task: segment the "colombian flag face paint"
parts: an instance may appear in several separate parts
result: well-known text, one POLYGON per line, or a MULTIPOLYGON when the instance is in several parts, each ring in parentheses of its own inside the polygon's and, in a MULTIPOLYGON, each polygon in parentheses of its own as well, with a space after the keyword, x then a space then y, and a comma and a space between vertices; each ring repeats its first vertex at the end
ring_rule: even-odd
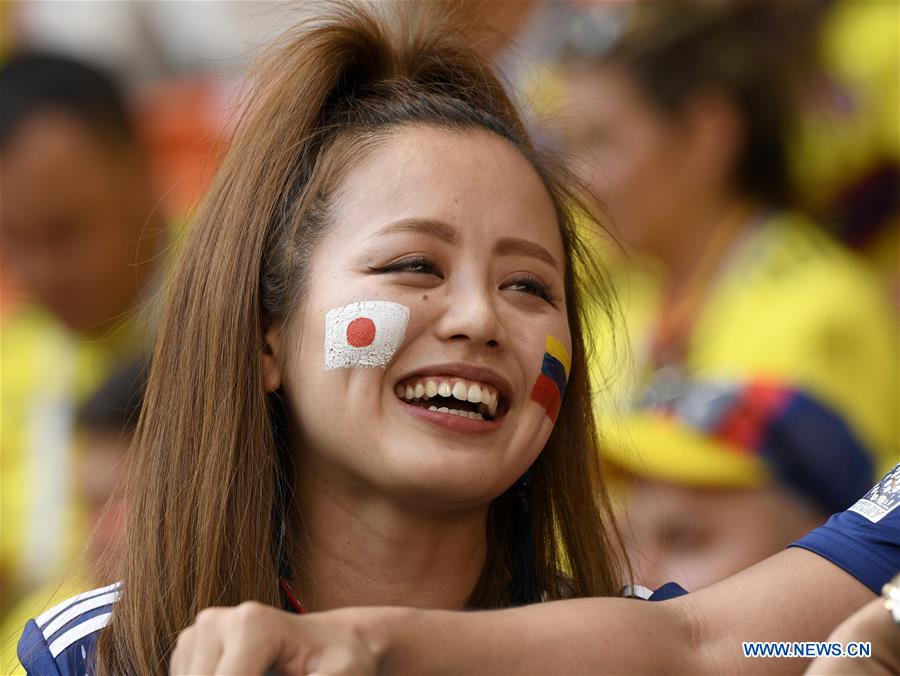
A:
POLYGON ((541 371, 531 393, 531 399, 539 404, 546 412, 553 423, 557 418, 561 404, 562 396, 564 395, 571 365, 570 358, 565 348, 560 341, 551 336, 547 336, 541 371))

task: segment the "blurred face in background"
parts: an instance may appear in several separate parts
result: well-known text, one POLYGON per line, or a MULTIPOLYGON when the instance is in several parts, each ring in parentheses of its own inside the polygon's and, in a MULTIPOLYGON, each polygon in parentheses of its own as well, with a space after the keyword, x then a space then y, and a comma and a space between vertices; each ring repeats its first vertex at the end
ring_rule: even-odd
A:
POLYGON ((776 553, 824 521, 824 517, 817 514, 805 503, 774 486, 755 489, 699 488, 653 481, 638 480, 630 496, 622 523, 630 561, 634 567, 635 581, 652 589, 673 580, 691 591, 704 587, 740 571, 776 553))
POLYGON ((698 97, 676 115, 666 113, 646 97, 625 69, 612 64, 600 66, 575 62, 564 69, 565 109, 558 119, 558 134, 571 169, 601 201, 613 227, 625 242, 651 255, 666 251, 692 221, 692 215, 702 204, 725 190, 732 170, 734 154, 739 137, 734 124, 734 111, 725 109, 720 101, 698 97))
MULTIPOLYGON (((23 122, 0 153, 0 231, 3 259, 29 293, 70 328, 80 331, 99 330, 131 307, 152 262, 152 253, 139 253, 139 242, 152 214, 147 178, 138 152, 125 146, 115 147, 72 116, 61 112, 42 112, 23 122)), ((151 239, 151 233, 144 232, 145 243, 151 239)))

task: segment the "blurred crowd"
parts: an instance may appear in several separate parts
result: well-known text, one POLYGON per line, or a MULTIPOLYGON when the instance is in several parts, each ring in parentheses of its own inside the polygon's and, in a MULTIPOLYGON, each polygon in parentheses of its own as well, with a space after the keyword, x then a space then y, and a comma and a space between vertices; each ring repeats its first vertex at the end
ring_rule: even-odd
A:
MULTIPOLYGON (((900 304, 900 3, 832 0, 683 2, 518 1, 458 3, 462 14, 513 90, 542 145, 560 154, 606 230, 585 232, 603 257, 619 302, 618 322, 597 321, 592 364, 605 458, 637 582, 652 588, 672 579, 695 590, 765 558, 853 502, 900 456, 899 312, 900 304)), ((95 3, 7 2, 0 4, 0 397, 0 613, 5 664, 10 641, 50 597, 68 597, 114 566, 126 505, 115 489, 138 418, 154 329, 156 298, 175 248, 225 149, 239 80, 266 39, 316 9, 307 3, 289 10, 281 3, 95 3)))

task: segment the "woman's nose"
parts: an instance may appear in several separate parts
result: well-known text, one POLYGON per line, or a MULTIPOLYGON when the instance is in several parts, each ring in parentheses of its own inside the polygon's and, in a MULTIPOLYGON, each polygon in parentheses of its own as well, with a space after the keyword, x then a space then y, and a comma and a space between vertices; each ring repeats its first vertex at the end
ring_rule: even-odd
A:
POLYGON ((468 340, 475 344, 497 347, 505 343, 505 335, 497 313, 496 303, 490 289, 484 288, 476 289, 467 284, 466 288, 454 290, 447 302, 445 311, 437 327, 441 338, 455 340, 468 340))

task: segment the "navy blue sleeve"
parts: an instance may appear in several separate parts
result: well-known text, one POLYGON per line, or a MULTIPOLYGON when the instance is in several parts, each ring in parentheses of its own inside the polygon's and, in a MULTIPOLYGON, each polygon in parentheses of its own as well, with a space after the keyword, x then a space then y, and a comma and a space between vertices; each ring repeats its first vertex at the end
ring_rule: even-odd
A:
POLYGON ((93 672, 95 652, 100 631, 105 625, 110 605, 84 614, 75 620, 64 625, 62 630, 48 639, 46 628, 42 629, 35 619, 29 621, 18 644, 17 652, 19 659, 29 676, 87 676, 93 672))
POLYGON ((675 582, 668 582, 655 590, 648 599, 650 601, 662 601, 674 598, 687 594, 688 592, 675 582))
POLYGON ((823 525, 791 545, 809 550, 827 559, 844 570, 870 588, 874 593, 879 594, 882 586, 900 571, 900 488, 900 463, 891 471, 861 499, 846 511, 834 515, 823 525))
POLYGON ((96 647, 100 634, 111 618, 114 605, 119 595, 120 583, 111 585, 79 594, 58 604, 27 623, 18 644, 17 651, 19 660, 29 675, 68 676, 84 676, 93 673, 96 647))
POLYGON ((629 598, 648 601, 662 601, 666 600, 687 594, 688 592, 675 582, 668 582, 655 590, 636 584, 628 584, 623 587, 621 594, 624 598, 629 598))
POLYGON ((30 620, 27 624, 17 646, 17 655, 20 662, 29 676, 37 675, 60 676, 60 672, 47 644, 42 632, 34 620, 30 620))

